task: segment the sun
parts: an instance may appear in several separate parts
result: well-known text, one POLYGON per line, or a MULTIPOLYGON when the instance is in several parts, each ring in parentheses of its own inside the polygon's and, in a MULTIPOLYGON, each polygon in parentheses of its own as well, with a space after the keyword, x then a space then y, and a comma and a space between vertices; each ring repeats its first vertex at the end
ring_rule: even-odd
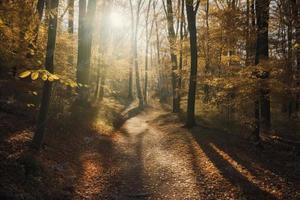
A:
POLYGON ((112 12, 110 15, 110 20, 112 27, 116 28, 120 28, 124 25, 123 16, 118 12, 112 12))

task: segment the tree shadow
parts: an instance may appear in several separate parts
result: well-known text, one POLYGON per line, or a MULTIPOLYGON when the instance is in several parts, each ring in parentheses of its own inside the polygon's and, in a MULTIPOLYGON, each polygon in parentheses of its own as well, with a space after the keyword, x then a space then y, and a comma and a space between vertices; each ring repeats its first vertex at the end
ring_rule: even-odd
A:
MULTIPOLYGON (((178 127, 183 133, 183 139, 188 147, 188 154, 190 157, 191 167, 195 174, 195 181, 198 188, 201 199, 222 199, 226 195, 233 196, 234 199, 277 199, 274 195, 270 193, 270 189, 264 190, 267 188, 256 182, 253 178, 264 179, 266 175, 264 177, 265 170, 262 164, 262 168, 256 169, 254 156, 258 153, 253 151, 251 155, 246 155, 250 150, 245 148, 251 146, 246 141, 242 141, 238 136, 229 134, 218 130, 200 127, 197 127, 188 131, 176 126, 175 128, 172 126, 174 130, 174 134, 178 134, 178 127), (224 156, 223 154, 227 155, 228 157, 224 156), (207 165, 207 158, 209 162, 207 165), (228 159, 229 156, 232 160, 228 159), (220 178, 221 175, 224 178, 220 178)), ((267 183, 272 189, 274 179, 270 179, 267 183)), ((165 125, 169 124, 168 119, 165 125)), ((169 131, 173 129, 168 128, 169 131)))
MULTIPOLYGON (((133 152, 124 152, 116 145, 112 135, 107 136, 103 135, 99 129, 95 128, 92 124, 97 118, 99 109, 83 106, 73 106, 71 120, 67 120, 66 129, 68 133, 66 137, 58 136, 64 144, 68 143, 69 147, 68 152, 63 153, 70 154, 62 157, 68 157, 67 162, 72 164, 73 171, 71 176, 76 177, 69 186, 62 189, 71 188, 72 198, 110 199, 115 199, 117 194, 120 194, 120 190, 123 190, 122 185, 135 185, 134 190, 143 184, 141 176, 143 171, 142 152, 142 142, 144 133, 141 133, 133 138, 123 128, 121 132, 126 142, 130 143, 132 139, 137 140, 133 147, 133 152), (122 183, 128 179, 130 183, 126 184, 122 183), (123 163, 128 165, 120 167, 123 163), (84 197, 85 193, 89 196, 84 197), (134 167, 129 167, 133 164, 134 167)), ((121 128, 127 120, 137 115, 141 112, 140 108, 131 105, 115 114, 113 122, 114 128, 121 128)), ((141 197, 145 192, 138 190, 136 194, 130 195, 131 191, 123 191, 129 195, 124 194, 122 198, 134 198, 134 195, 141 197)), ((64 151, 65 148, 62 144, 62 149, 57 149, 57 151, 64 151)), ((111 112, 118 112, 111 108, 111 112)))
POLYGON ((291 149, 287 149, 281 146, 281 144, 271 143, 264 143, 264 150, 257 149, 248 141, 244 139, 240 136, 236 134, 231 134, 227 132, 217 131, 211 131, 206 134, 201 134, 194 132, 194 136, 200 140, 206 140, 215 145, 219 149, 225 152, 234 160, 246 168, 250 172, 254 175, 258 176, 262 175, 260 170, 266 171, 276 179, 284 179, 299 185, 299 179, 296 178, 300 176, 300 171, 298 167, 296 167, 300 160, 299 154, 291 149), (221 138, 226 137, 226 140, 221 138))
MULTIPOLYGON (((266 188, 261 185, 267 183, 272 188, 276 190, 281 188, 282 186, 275 187, 273 182, 281 184, 287 184, 286 180, 282 179, 284 172, 284 170, 278 173, 279 169, 272 168, 272 161, 273 156, 266 155, 262 157, 263 152, 259 152, 250 147, 251 145, 237 136, 222 132, 213 130, 197 128, 190 131, 197 144, 214 165, 220 172, 223 177, 227 179, 230 183, 238 188, 240 192, 239 198, 252 199, 276 199, 274 195, 261 188, 261 187, 266 188), (259 184, 252 178, 263 181, 259 184), (264 178, 270 179, 266 182, 264 178)), ((193 160, 197 159, 195 152, 191 146, 191 155, 193 156, 193 160)), ((195 164, 198 162, 193 162, 194 168, 197 172, 202 170, 195 164)), ((284 199, 294 194, 289 194, 285 191, 283 191, 284 199)), ((280 160, 285 158, 276 158, 280 160)), ((297 181, 293 183, 297 185, 297 181)), ((198 183, 202 181, 199 179, 198 183)))
MULTIPOLYGON (((130 148, 127 147, 125 151, 118 146, 114 146, 113 150, 110 152, 105 152, 106 156, 112 159, 107 166, 111 170, 115 172, 111 173, 107 181, 106 186, 102 191, 97 194, 94 194, 92 199, 120 199, 124 200, 135 199, 147 199, 148 195, 150 194, 148 188, 144 187, 146 178, 144 173, 143 152, 143 138, 146 133, 145 131, 133 136, 131 135, 133 138, 125 137, 125 142, 129 144, 125 145, 131 145, 130 148), (135 140, 135 142, 131 144, 131 139, 135 140), (118 168, 115 171, 114 168, 118 168)), ((128 133, 124 135, 130 135, 131 134, 128 133)))

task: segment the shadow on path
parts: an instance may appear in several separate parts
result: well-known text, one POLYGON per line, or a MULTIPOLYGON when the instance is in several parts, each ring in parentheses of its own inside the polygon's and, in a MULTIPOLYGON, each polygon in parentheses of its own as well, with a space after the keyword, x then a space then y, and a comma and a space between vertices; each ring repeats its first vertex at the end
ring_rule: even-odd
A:
MULTIPOLYGON (((236 198, 243 199, 277 199, 273 195, 268 192, 263 190, 251 180, 248 179, 252 177, 247 177, 242 173, 225 158, 224 158, 210 140, 205 139, 202 135, 206 133, 202 133, 196 132, 198 133, 194 133, 194 139, 197 143, 201 149, 213 164, 219 171, 220 174, 234 186, 236 187, 238 193, 236 198)), ((197 168, 195 161, 193 165, 196 170, 197 168)), ((195 160, 197 156, 193 153, 192 154, 195 160)), ((198 182, 202 182, 199 179, 198 182)), ((202 169, 197 169, 200 170, 202 169)))

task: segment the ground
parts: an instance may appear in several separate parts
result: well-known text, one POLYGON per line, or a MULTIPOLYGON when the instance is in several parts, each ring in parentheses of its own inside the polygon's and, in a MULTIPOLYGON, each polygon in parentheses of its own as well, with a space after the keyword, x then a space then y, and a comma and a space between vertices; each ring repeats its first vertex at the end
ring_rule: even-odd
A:
MULTIPOLYGON (((38 189, 45 181, 43 175, 34 176, 33 181, 27 186, 21 189, 10 188, 6 185, 19 178, 11 179, 1 177, 2 182, 1 186, 7 190, 22 193, 21 196, 5 195, 9 199, 117 199, 115 200, 145 199, 231 199, 300 199, 299 176, 299 153, 294 149, 288 149, 277 145, 265 143, 265 150, 258 150, 245 139, 233 134, 216 129, 199 126, 190 130, 185 128, 178 117, 160 108, 148 108, 139 113, 135 112, 128 116, 128 120, 120 122, 118 130, 107 133, 99 126, 90 127, 81 125, 70 131, 70 134, 62 142, 70 144, 62 149, 52 147, 51 139, 48 139, 39 159, 42 163, 44 174, 51 174, 52 178, 49 185, 45 182, 44 189, 38 189), (28 187, 36 188, 35 190, 25 189, 28 187), (35 192, 40 194, 33 195, 29 193, 35 192)), ((17 135, 12 135, 3 139, 8 143, 13 140, 18 141, 17 135)), ((26 137, 30 140, 31 136, 23 130, 26 137)), ((7 166, 12 166, 12 162, 8 162, 7 166)), ((6 168, 3 172, 10 173, 6 168)))
POLYGON ((237 144, 238 137, 233 140, 232 136, 212 133, 218 131, 198 127, 191 131, 185 130, 177 117, 161 110, 148 109, 128 120, 114 136, 112 140, 102 139, 107 147, 107 154, 101 156, 96 147, 94 152, 89 152, 91 156, 85 160, 87 169, 83 175, 86 179, 77 186, 75 199, 193 199, 300 199, 300 194, 295 185, 275 172, 259 161, 255 164, 252 155, 244 155, 250 152, 261 159, 265 159, 256 154, 255 150, 248 152, 240 148, 245 148, 244 144, 237 144), (103 169, 99 160, 105 155, 109 160, 103 176, 103 169), (238 146, 235 148, 229 146, 234 144, 238 146), (222 137, 216 141, 217 136, 222 137), (229 152, 234 150, 242 152, 229 152), (103 184, 103 188, 98 187, 103 184))

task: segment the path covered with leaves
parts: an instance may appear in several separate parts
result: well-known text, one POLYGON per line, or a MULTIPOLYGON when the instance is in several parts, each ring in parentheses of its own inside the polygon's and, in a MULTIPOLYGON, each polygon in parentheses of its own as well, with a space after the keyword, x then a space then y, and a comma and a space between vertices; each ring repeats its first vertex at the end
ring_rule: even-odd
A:
MULTIPOLYGON (((160 108, 148 108, 141 112, 137 112, 134 108, 128 112, 128 118, 117 131, 105 128, 103 119, 108 119, 108 115, 93 108, 94 113, 90 112, 85 115, 79 115, 78 121, 68 120, 69 124, 63 124, 51 127, 48 131, 48 136, 41 152, 34 161, 30 158, 26 158, 23 150, 29 146, 34 129, 29 126, 30 122, 19 123, 18 129, 13 128, 15 123, 18 119, 5 115, 1 116, 5 121, 2 126, 9 134, 4 133, 0 147, 1 166, 0 171, 0 199, 106 199, 110 200, 151 199, 188 199, 192 200, 207 199, 300 199, 300 166, 299 150, 267 141, 264 142, 264 149, 256 149, 246 138, 242 138, 240 134, 235 134, 216 129, 213 125, 209 127, 199 126, 191 130, 185 129, 178 117, 160 108)), ((122 112, 125 108, 120 107, 111 118, 122 112)))
MULTIPOLYGON (((248 146, 247 142, 232 135, 205 128, 197 128, 190 130, 184 129, 176 116, 162 111, 156 111, 152 109, 147 110, 128 120, 112 138, 98 138, 101 142, 96 146, 90 145, 89 150, 82 158, 84 169, 74 191, 74 199, 186 199, 300 199, 299 180, 296 176, 300 175, 296 168, 289 177, 283 170, 277 171, 273 161, 264 159, 274 159, 267 154, 273 152, 260 152, 248 146)), ((294 159, 286 155, 285 159, 294 159)))

